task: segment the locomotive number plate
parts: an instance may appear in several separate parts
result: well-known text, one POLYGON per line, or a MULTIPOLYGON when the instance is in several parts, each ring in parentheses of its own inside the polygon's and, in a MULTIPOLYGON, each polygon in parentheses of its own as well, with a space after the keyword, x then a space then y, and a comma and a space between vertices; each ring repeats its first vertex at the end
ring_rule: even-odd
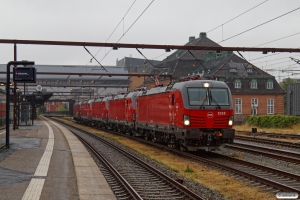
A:
POLYGON ((226 112, 218 112, 218 115, 226 115, 226 112))

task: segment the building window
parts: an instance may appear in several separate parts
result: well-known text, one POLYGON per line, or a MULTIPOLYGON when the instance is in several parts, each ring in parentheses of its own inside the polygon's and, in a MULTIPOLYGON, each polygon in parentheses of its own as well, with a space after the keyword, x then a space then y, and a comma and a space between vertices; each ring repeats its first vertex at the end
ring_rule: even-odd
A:
POLYGON ((248 67, 247 72, 248 73, 253 73, 253 69, 249 69, 248 67))
POLYGON ((235 101, 235 114, 242 114, 242 99, 240 98, 236 98, 235 101))
POLYGON ((267 114, 274 114, 274 99, 267 99, 267 114))
POLYGON ((266 83, 266 89, 273 89, 273 81, 272 80, 268 80, 266 83))
POLYGON ((254 98, 252 99, 251 100, 251 115, 257 115, 258 101, 258 99, 254 98))
POLYGON ((241 81, 239 80, 235 80, 234 84, 234 88, 241 88, 241 81))
POLYGON ((230 67, 229 72, 237 72, 237 69, 235 68, 231 68, 230 67))
POLYGON ((250 83, 250 88, 253 89, 257 89, 257 81, 256 80, 252 80, 250 83))

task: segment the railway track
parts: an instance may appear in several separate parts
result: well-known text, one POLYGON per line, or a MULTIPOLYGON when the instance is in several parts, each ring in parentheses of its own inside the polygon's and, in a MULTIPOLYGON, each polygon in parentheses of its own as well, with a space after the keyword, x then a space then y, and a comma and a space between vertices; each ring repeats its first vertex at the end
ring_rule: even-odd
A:
POLYGON ((207 158, 205 158, 185 152, 180 151, 166 146, 148 141, 135 137, 119 133, 113 132, 114 134, 118 134, 122 136, 127 137, 158 148, 164 151, 168 151, 176 155, 191 159, 192 161, 196 161, 205 165, 219 169, 219 170, 228 172, 239 178, 245 179, 249 182, 254 186, 258 186, 263 189, 267 191, 275 193, 280 191, 287 192, 296 192, 300 193, 300 176, 294 174, 271 168, 248 162, 227 156, 222 155, 213 153, 207 158))
POLYGON ((289 192, 295 192, 300 193, 300 176, 298 175, 271 168, 263 166, 245 161, 230 157, 214 153, 210 153, 215 156, 210 159, 210 160, 223 166, 227 166, 237 171, 239 176, 241 175, 256 181, 251 183, 253 184, 260 185, 260 188, 262 183, 265 185, 265 189, 271 192, 276 193, 280 191, 289 192))
POLYGON ((238 134, 241 134, 249 136, 264 136, 278 138, 285 138, 300 139, 300 135, 298 134, 287 134, 273 133, 269 133, 261 132, 253 133, 249 131, 237 131, 236 129, 236 133, 238 134))
POLYGON ((269 139, 256 138, 252 137, 244 136, 235 136, 235 140, 239 140, 243 141, 259 143, 273 145, 278 145, 289 148, 293 148, 300 149, 300 143, 294 143, 282 141, 269 139))
POLYGON ((183 185, 156 169, 146 163, 132 154, 126 151, 126 149, 117 146, 105 139, 89 132, 64 124, 66 126, 95 154, 98 159, 104 160, 106 166, 103 174, 105 175, 107 180, 118 199, 165 199, 163 200, 172 199, 204 199, 204 198, 190 190, 183 185), (113 171, 110 173, 107 171, 113 171))
POLYGON ((247 144, 243 143, 236 142, 232 144, 226 144, 225 147, 226 148, 239 151, 250 153, 254 154, 268 157, 293 163, 300 164, 300 153, 286 150, 281 150, 273 148, 247 144))

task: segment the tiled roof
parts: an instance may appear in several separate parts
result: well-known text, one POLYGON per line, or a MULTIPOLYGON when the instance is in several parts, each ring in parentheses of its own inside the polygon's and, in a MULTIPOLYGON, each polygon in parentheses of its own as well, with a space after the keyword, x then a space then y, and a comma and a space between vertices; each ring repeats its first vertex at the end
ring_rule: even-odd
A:
MULTIPOLYGON (((201 50, 188 52, 187 50, 178 50, 163 60, 161 64, 155 66, 160 67, 168 68, 167 74, 173 74, 173 79, 186 76, 193 74, 200 74, 204 73, 203 77, 207 79, 224 80, 228 85, 233 93, 245 93, 268 94, 274 93, 281 94, 286 93, 280 86, 274 77, 240 57, 231 52, 217 52, 203 49, 201 50), (238 78, 242 84, 242 88, 238 89, 234 88, 234 82, 238 78), (253 79, 257 81, 257 89, 250 89, 250 83, 253 79), (271 80, 273 81, 273 89, 266 89, 266 81, 271 80)), ((185 44, 185 45, 208 46, 221 46, 206 37, 201 37, 185 44)))

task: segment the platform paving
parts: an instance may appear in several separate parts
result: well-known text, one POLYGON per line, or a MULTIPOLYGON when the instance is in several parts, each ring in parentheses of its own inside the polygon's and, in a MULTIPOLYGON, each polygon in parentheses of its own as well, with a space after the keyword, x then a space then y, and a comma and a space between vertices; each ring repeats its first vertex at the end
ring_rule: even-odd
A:
POLYGON ((84 147, 74 135, 61 125, 49 121, 45 118, 39 118, 35 121, 33 126, 19 126, 19 129, 14 130, 10 129, 10 149, 4 149, 0 151, 0 199, 88 199, 116 199, 102 174, 92 158, 84 147))

